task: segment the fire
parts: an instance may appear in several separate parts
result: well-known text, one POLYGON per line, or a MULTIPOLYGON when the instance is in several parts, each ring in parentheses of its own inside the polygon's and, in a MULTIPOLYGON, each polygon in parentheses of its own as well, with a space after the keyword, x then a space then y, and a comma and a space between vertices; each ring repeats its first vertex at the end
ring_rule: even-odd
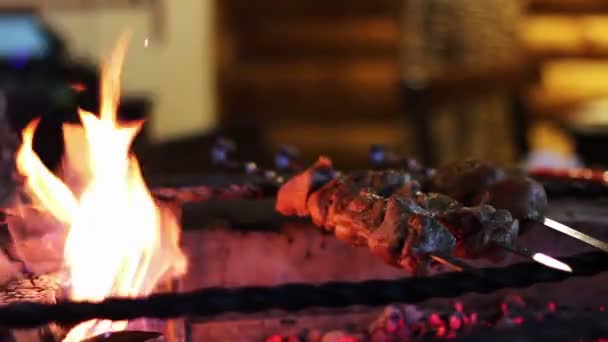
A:
MULTIPOLYGON (((32 149, 32 143, 37 121, 32 122, 22 133, 23 143, 17 155, 18 171, 26 177, 26 191, 37 208, 51 213, 55 218, 69 227, 63 253, 65 267, 70 279, 69 292, 71 299, 81 301, 100 301, 107 297, 134 297, 150 294, 160 281, 168 277, 180 276, 185 272, 187 261, 179 246, 179 228, 176 217, 156 204, 145 184, 136 157, 130 153, 131 144, 140 130, 142 123, 130 124, 119 123, 116 115, 120 91, 120 74, 128 40, 125 34, 102 68, 101 105, 99 116, 83 111, 78 112, 83 126, 67 125, 63 127, 66 149, 64 161, 64 173, 69 176, 61 179, 46 168, 32 149)), ((125 329, 128 323, 92 320, 79 325, 70 331, 64 341, 77 341, 103 333, 125 329)))

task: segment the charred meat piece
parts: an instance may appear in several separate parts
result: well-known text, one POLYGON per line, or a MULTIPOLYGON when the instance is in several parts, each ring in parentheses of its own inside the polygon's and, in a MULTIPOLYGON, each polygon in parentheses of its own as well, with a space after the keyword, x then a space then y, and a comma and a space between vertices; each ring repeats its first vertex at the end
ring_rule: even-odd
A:
POLYGON ((380 258, 385 262, 391 265, 399 267, 399 260, 403 246, 408 235, 408 226, 409 216, 415 211, 421 211, 423 210, 411 201, 399 196, 394 196, 388 199, 385 215, 381 225, 377 229, 372 232, 368 238, 368 246, 373 254, 380 258))
POLYGON ((457 201, 448 196, 442 194, 436 193, 418 193, 413 197, 417 204, 423 208, 433 213, 442 212, 449 210, 457 209, 463 207, 463 205, 457 201))
POLYGON ((336 214, 334 219, 335 225, 335 236, 341 240, 354 245, 367 245, 368 237, 382 222, 385 216, 386 202, 384 198, 380 197, 373 193, 365 191, 361 191, 359 195, 348 204, 345 210, 336 214))
POLYGON ((446 225, 455 236, 458 242, 454 254, 456 256, 471 259, 484 258, 495 261, 500 261, 506 256, 506 252, 501 248, 497 248, 497 244, 509 246, 514 246, 519 232, 519 222, 513 219, 508 211, 501 209, 497 210, 489 205, 484 205, 475 207, 465 207, 444 212, 439 215, 438 219, 446 225))
POLYGON ((339 214, 343 212, 350 203, 359 195, 361 191, 373 192, 377 196, 387 198, 396 191, 403 192, 409 191, 409 185, 410 179, 409 174, 390 170, 384 171, 362 171, 339 177, 336 181, 337 184, 333 187, 333 191, 324 227, 329 230, 333 230, 336 224, 335 219, 339 214))
POLYGON ((370 178, 370 183, 369 187, 379 196, 387 198, 397 192, 402 193, 410 193, 408 192, 419 190, 419 186, 417 183, 413 183, 414 179, 410 173, 391 170, 380 171, 372 172, 366 171, 370 178))
POLYGON ((331 160, 321 156, 316 163, 308 169, 292 178, 280 188, 277 194, 276 209, 279 213, 288 216, 294 215, 301 216, 306 216, 309 214, 307 206, 307 200, 309 195, 315 190, 332 179, 334 174, 331 160))
POLYGON ((318 190, 310 195, 307 202, 307 207, 313 222, 316 226, 325 227, 329 213, 329 209, 333 204, 335 189, 343 184, 335 179, 322 186, 319 190, 318 190))
POLYGON ((429 255, 444 256, 452 256, 456 243, 456 239, 446 227, 445 225, 428 212, 423 211, 414 213, 409 217, 408 224, 408 236, 401 252, 401 256, 400 265, 415 275, 427 275, 431 260, 429 255))
POLYGON ((368 240, 368 246, 372 253, 388 264, 407 268, 410 272, 423 273, 426 268, 429 254, 450 255, 455 245, 455 239, 448 229, 412 200, 397 195, 389 198, 384 219, 381 225, 370 234, 368 240))
POLYGON ((480 190, 493 183, 504 178, 505 176, 503 171, 492 163, 473 160, 466 160, 453 163, 437 170, 429 183, 429 192, 442 193, 466 205, 472 205, 474 198, 480 190))
POLYGON ((316 224, 322 224, 330 230, 334 223, 327 220, 329 212, 340 212, 358 194, 360 190, 368 188, 374 191, 378 196, 387 197, 394 193, 398 193, 409 196, 413 193, 420 191, 420 184, 414 181, 411 174, 394 170, 372 171, 359 171, 338 177, 336 177, 337 172, 333 168, 331 160, 321 156, 314 165, 293 177, 280 188, 277 194, 276 210, 283 215, 312 216, 316 224), (330 196, 329 188, 333 191, 330 196), (330 184, 333 180, 335 184, 330 184), (312 209, 316 213, 311 213, 312 209))
POLYGON ((356 172, 347 176, 339 177, 336 181, 337 185, 333 188, 333 192, 331 195, 331 200, 325 225, 326 228, 332 230, 335 225, 334 220, 337 214, 345 210, 348 204, 359 194, 361 190, 370 188, 373 180, 373 172, 356 172))
POLYGON ((500 245, 514 246, 519 231, 519 222, 505 209, 511 209, 518 215, 531 220, 542 216, 546 203, 546 197, 541 186, 528 179, 504 178, 502 171, 491 164, 474 161, 459 162, 437 172, 438 176, 433 179, 435 192, 422 193, 417 179, 408 173, 391 170, 375 171, 359 171, 335 177, 330 162, 320 159, 313 167, 295 177, 282 188, 277 199, 277 210, 284 214, 288 212, 300 215, 310 215, 316 225, 334 233, 338 239, 354 245, 368 246, 372 253, 390 265, 404 268, 414 275, 425 275, 432 264, 432 256, 452 256, 474 259, 483 258, 499 262, 506 255, 500 245), (456 196, 470 203, 483 203, 473 207, 451 196, 456 196), (507 208, 497 210, 488 203, 507 208), (520 204, 521 198, 528 201, 520 204))
POLYGON ((404 197, 411 198, 415 196, 420 193, 421 193, 422 187, 419 181, 414 179, 412 179, 404 183, 393 192, 392 195, 399 195, 404 197))
POLYGON ((547 195, 542 185, 531 178, 525 177, 510 177, 490 185, 478 195, 476 202, 480 204, 487 204, 496 208, 508 210, 515 219, 522 220, 529 220, 542 221, 548 204, 547 195))

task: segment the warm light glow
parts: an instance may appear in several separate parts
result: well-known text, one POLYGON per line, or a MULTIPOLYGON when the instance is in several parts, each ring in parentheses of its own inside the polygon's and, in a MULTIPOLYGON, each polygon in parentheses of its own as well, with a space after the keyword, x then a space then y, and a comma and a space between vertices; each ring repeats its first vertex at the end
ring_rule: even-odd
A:
POLYGON ((533 255, 533 259, 538 262, 549 267, 567 272, 572 272, 572 271, 571 267, 564 263, 558 260, 544 254, 540 253, 536 253, 533 255))
MULTIPOLYGON (((31 196, 35 206, 52 214, 70 227, 64 249, 64 262, 70 277, 70 298, 79 301, 100 301, 107 297, 136 297, 150 294, 161 280, 182 275, 186 269, 186 259, 179 247, 179 228, 175 217, 158 207, 145 185, 137 160, 130 152, 131 143, 141 128, 141 123, 127 124, 118 122, 116 113, 120 92, 120 74, 128 40, 124 35, 115 50, 102 68, 101 102, 99 118, 91 113, 79 111, 82 127, 64 126, 66 150, 64 166, 72 178, 78 178, 78 188, 69 186, 46 168, 32 149, 32 142, 37 122, 30 123, 23 133, 23 143, 17 155, 18 170, 27 178, 27 193, 31 196)), ((64 341, 77 341, 106 332, 124 330, 127 323, 92 320, 79 325, 72 329, 64 341)))

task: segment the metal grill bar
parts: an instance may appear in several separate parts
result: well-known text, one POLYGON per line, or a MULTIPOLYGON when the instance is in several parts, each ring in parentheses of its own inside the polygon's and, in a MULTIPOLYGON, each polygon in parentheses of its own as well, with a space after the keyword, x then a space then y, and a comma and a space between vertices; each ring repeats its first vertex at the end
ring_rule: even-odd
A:
POLYGON ((231 289, 221 288, 202 289, 188 293, 174 294, 161 294, 139 299, 108 299, 98 303, 63 302, 55 304, 18 303, 0 307, 0 325, 13 328, 30 328, 54 322, 61 324, 73 324, 96 318, 102 319, 121 320, 134 319, 144 317, 164 319, 185 316, 202 317, 232 312, 250 313, 277 309, 296 311, 311 307, 341 308, 355 305, 378 306, 393 303, 413 303, 436 297, 450 298, 469 293, 488 293, 505 288, 525 288, 538 283, 559 282, 571 277, 592 276, 608 270, 608 259, 603 252, 593 252, 562 259, 573 267, 574 273, 566 273, 547 268, 535 263, 520 263, 500 268, 489 268, 481 269, 481 277, 465 273, 449 273, 427 278, 408 278, 397 280, 382 280, 347 283, 338 282, 319 285, 303 284, 293 284, 274 287, 251 287, 231 289))

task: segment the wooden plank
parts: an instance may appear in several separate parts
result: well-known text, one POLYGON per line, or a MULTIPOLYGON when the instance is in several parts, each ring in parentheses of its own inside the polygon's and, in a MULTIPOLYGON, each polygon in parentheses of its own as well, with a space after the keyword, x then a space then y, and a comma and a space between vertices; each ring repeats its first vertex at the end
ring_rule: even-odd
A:
POLYGON ((397 0, 376 0, 372 1, 360 0, 310 1, 288 0, 263 0, 253 1, 231 0, 221 1, 221 5, 234 20, 239 21, 261 21, 274 17, 291 18, 314 17, 339 18, 358 16, 367 17, 381 15, 397 15, 401 1, 397 0))
POLYGON ((323 120, 330 116, 334 119, 351 120, 358 120, 364 118, 374 118, 380 116, 394 117, 399 115, 399 99, 397 87, 392 88, 388 86, 384 88, 358 87, 306 86, 293 85, 289 86, 257 87, 242 87, 238 89, 226 89, 222 105, 226 121, 241 121, 250 118, 254 120, 262 120, 304 117, 308 120, 323 120))
POLYGON ((226 77, 224 84, 223 108, 228 120, 235 114, 237 119, 243 112, 261 119, 283 117, 323 118, 330 114, 336 118, 374 117, 378 115, 395 116, 399 109, 398 78, 398 70, 396 64, 383 61, 371 61, 362 60, 349 62, 299 63, 253 63, 234 66, 226 77))
POLYGON ((293 83, 316 85, 325 82, 336 84, 343 82, 349 84, 356 84, 372 86, 382 86, 393 83, 398 80, 398 73, 399 69, 396 60, 384 59, 373 60, 367 59, 352 59, 348 62, 327 60, 323 61, 301 62, 292 63, 288 61, 280 63, 273 62, 259 63, 242 63, 233 66, 226 80, 227 84, 235 84, 276 85, 285 85, 293 83))
POLYGON ((376 40, 389 45, 394 45, 399 37, 399 28, 397 22, 386 17, 356 18, 322 19, 302 19, 298 20, 284 19, 280 19, 262 22, 255 27, 248 28, 246 31, 240 32, 244 37, 253 37, 261 35, 267 38, 275 39, 279 41, 287 39, 306 42, 313 41, 334 42, 338 40, 357 41, 359 40, 368 41, 376 40))
POLYGON ((530 13, 549 13, 572 14, 589 14, 608 13, 608 2, 604 0, 529 0, 527 10, 530 13))
POLYGON ((249 30, 242 29, 234 38, 238 48, 238 57, 244 59, 277 59, 294 57, 304 59, 314 58, 319 56, 344 57, 358 57, 369 56, 373 58, 383 56, 387 57, 396 56, 398 51, 399 31, 396 21, 389 20, 385 18, 372 18, 368 19, 328 20, 301 21, 280 20, 265 22, 249 30))

